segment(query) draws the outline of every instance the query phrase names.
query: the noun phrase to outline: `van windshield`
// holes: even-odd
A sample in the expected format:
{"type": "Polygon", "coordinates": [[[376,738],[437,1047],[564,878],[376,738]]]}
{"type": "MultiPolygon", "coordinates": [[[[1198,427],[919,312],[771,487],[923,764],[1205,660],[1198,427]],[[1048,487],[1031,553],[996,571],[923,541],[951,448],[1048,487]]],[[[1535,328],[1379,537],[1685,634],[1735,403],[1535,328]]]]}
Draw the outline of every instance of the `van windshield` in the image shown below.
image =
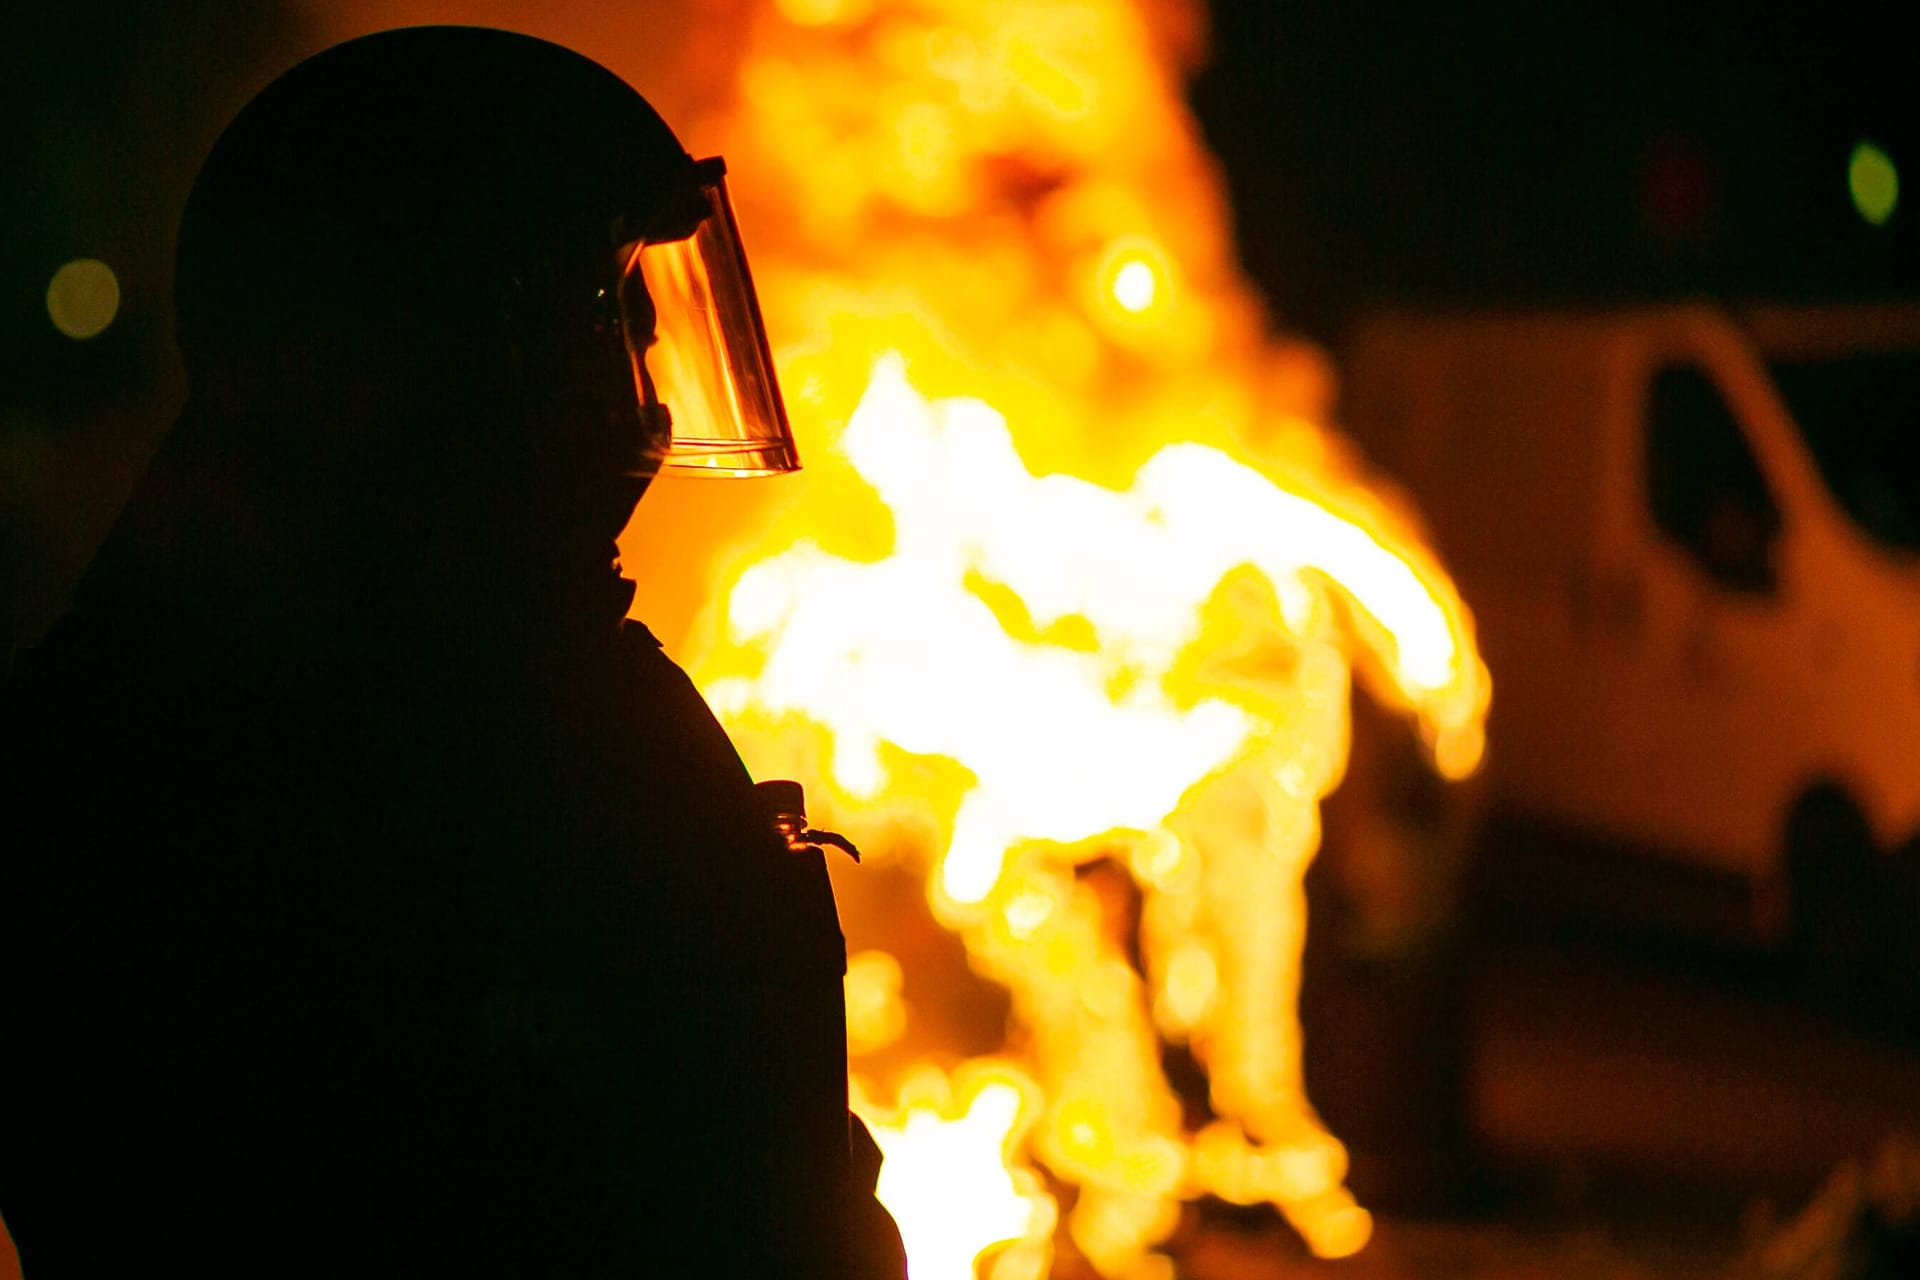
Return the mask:
{"type": "Polygon", "coordinates": [[[1830,491],[1857,524],[1876,540],[1905,550],[1920,550],[1920,351],[1901,351],[1770,362],[1772,373],[1830,491]]]}

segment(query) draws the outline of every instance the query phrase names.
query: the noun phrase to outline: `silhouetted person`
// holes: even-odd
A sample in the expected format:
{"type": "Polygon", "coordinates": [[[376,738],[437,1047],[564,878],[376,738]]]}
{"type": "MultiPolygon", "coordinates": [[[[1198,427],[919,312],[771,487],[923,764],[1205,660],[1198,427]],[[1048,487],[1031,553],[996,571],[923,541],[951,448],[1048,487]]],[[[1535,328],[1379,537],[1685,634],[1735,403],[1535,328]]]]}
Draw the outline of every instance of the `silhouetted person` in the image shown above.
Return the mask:
{"type": "Polygon", "coordinates": [[[254,100],[217,143],[190,198],[179,245],[176,298],[192,399],[55,631],[17,662],[0,709],[0,1204],[31,1280],[124,1275],[900,1275],[898,1240],[870,1195],[876,1157],[862,1130],[850,1154],[840,987],[844,955],[820,854],[785,847],[711,712],[627,610],[612,541],[662,465],[767,473],[795,466],[717,163],[692,161],[646,102],[603,68],[555,46],[505,33],[439,27],[373,35],[308,60],[254,100]]]}

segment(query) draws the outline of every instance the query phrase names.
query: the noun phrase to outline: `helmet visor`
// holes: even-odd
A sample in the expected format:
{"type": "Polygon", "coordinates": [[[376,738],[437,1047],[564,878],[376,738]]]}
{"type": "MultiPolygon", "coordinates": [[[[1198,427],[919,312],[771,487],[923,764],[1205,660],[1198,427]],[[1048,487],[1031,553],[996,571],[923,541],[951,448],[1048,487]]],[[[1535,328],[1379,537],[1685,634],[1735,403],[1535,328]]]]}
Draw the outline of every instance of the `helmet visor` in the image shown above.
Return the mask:
{"type": "Polygon", "coordinates": [[[725,181],[718,165],[705,161],[698,193],[705,212],[690,236],[657,242],[639,241],[624,265],[619,294],[624,329],[629,335],[647,332],[639,309],[651,311],[653,343],[643,350],[628,346],[642,403],[664,403],[672,418],[671,435],[659,457],[662,472],[710,476],[763,476],[797,471],[800,464],[772,364],[769,345],[725,181]]]}

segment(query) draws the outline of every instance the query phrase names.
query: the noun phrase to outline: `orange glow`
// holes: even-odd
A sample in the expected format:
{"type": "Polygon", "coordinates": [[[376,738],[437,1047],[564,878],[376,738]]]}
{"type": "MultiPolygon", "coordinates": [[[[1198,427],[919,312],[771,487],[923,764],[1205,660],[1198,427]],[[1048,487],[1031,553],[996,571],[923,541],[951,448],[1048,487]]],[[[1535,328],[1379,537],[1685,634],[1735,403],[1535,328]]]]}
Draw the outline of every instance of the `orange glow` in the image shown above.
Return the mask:
{"type": "MultiPolygon", "coordinates": [[[[1459,779],[1479,766],[1489,685],[1465,607],[1407,511],[1324,426],[1332,376],[1315,350],[1275,336],[1237,264],[1221,182],[1181,96],[1204,42],[1200,0],[665,0],[646,6],[513,5],[509,22],[601,58],[655,100],[695,155],[723,154],[805,471],[751,486],[661,477],[626,537],[644,616],[691,671],[758,776],[805,779],[813,821],[855,837],[868,864],[842,883],[852,1100],[887,1154],[879,1192],[904,1228],[914,1279],[1041,1280],[1064,1237],[1103,1277],[1169,1280],[1168,1240],[1184,1203],[1204,1195],[1276,1206],[1317,1254],[1342,1257],[1365,1246],[1371,1221],[1345,1187],[1346,1154],[1304,1097],[1296,1006],[1306,914],[1301,881],[1319,842],[1319,804],[1345,770],[1353,681],[1413,720],[1438,772],[1459,779]],[[1159,1065],[1165,1043],[1186,1044],[1208,1075],[1210,1117],[1194,1123],[1159,1065]],[[952,1009],[996,1007],[1009,1009],[1001,1044],[961,1042],[952,1009]],[[918,900],[861,896],[902,881],[918,900]]],[[[380,21],[504,21],[496,0],[361,0],[380,21]]]]}
{"type": "Polygon", "coordinates": [[[907,1011],[901,996],[903,973],[897,960],[885,951],[869,950],[850,955],[844,985],[849,1048],[854,1055],[882,1050],[897,1040],[905,1029],[907,1011]]]}
{"type": "Polygon", "coordinates": [[[919,1036],[898,963],[847,922],[856,949],[847,982],[856,1103],[888,1155],[879,1192],[903,1226],[914,1276],[1036,1278],[1046,1271],[1057,1226],[1102,1276],[1170,1276],[1159,1251],[1187,1198],[1273,1203],[1323,1257],[1363,1248],[1372,1222],[1344,1186],[1346,1156],[1304,1097],[1295,1004],[1306,915],[1301,880],[1319,840],[1318,804],[1344,771],[1353,678],[1415,719],[1440,773],[1461,778],[1478,767],[1489,687],[1464,607],[1412,523],[1320,426],[1325,380],[1311,351],[1273,339],[1233,262],[1218,179],[1181,104],[1175,63],[1194,16],[1178,5],[1110,0],[780,0],[750,26],[735,102],[717,115],[807,469],[722,573],[688,665],[759,775],[808,777],[820,816],[860,837],[872,862],[922,874],[930,915],[960,940],[974,975],[1005,990],[1011,1009],[1006,1048],[948,1071],[956,1056],[919,1036]],[[1212,1120],[1193,1131],[1159,1063],[1162,1041],[1186,1043],[1209,1073],[1212,1120]],[[1063,1219],[1038,1172],[1075,1189],[1063,1219]]]}
{"type": "Polygon", "coordinates": [[[869,1099],[856,1079],[853,1095],[884,1155],[878,1191],[902,1231],[914,1280],[972,1280],[976,1258],[999,1246],[990,1274],[996,1280],[1039,1280],[1052,1257],[1047,1243],[1055,1221],[1056,1205],[1018,1155],[1019,1141],[1031,1121],[1036,1101],[1031,1080],[1005,1063],[971,1063],[956,1082],[930,1066],[911,1071],[900,1086],[898,1106],[883,1109],[869,1099]]]}

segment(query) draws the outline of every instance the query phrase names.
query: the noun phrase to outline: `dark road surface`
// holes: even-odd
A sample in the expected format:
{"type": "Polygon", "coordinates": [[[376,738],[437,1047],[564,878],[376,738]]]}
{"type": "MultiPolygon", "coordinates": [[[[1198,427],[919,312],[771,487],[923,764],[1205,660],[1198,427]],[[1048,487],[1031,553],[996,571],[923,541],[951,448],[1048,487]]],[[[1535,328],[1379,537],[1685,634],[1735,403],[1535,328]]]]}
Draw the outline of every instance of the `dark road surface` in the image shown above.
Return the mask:
{"type": "MultiPolygon", "coordinates": [[[[1766,960],[1585,926],[1518,924],[1509,916],[1473,926],[1467,1053],[1473,1126],[1482,1170],[1466,1211],[1447,1218],[1380,1217],[1374,1243],[1356,1259],[1330,1264],[1309,1259],[1283,1225],[1257,1214],[1207,1223],[1180,1251],[1183,1274],[1202,1280],[1304,1277],[1352,1280],[1656,1280],[1726,1276],[1767,1227],[1793,1216],[1841,1161],[1868,1159],[1896,1131],[1920,1135],[1920,1048],[1876,1039],[1800,1007],[1785,974],[1766,960]]],[[[0,1280],[17,1275],[0,1243],[0,1280]]]]}
{"type": "Polygon", "coordinates": [[[1766,957],[1676,943],[1664,936],[1569,924],[1519,923],[1510,912],[1474,925],[1469,968],[1469,1095],[1480,1170],[1466,1209],[1445,1218],[1379,1217],[1374,1243],[1356,1259],[1335,1263],[1313,1261],[1277,1223],[1223,1223],[1200,1232],[1183,1253],[1184,1273],[1201,1280],[1304,1277],[1351,1280],[1710,1280],[1751,1276],[1751,1250],[1797,1214],[1843,1161],[1867,1162],[1898,1132],[1920,1138],[1920,1047],[1876,1038],[1801,1007],[1783,965],[1766,957]]]}
{"type": "Polygon", "coordinates": [[[1896,1128],[1920,1129],[1920,1048],[1870,1036],[1799,1005],[1784,974],[1761,960],[1685,950],[1636,936],[1508,928],[1487,943],[1476,967],[1473,1073],[1476,1127],[1490,1150],[1516,1159],[1656,1171],[1681,1181],[1786,1193],[1804,1191],[1844,1158],[1868,1156],[1896,1128]]]}

